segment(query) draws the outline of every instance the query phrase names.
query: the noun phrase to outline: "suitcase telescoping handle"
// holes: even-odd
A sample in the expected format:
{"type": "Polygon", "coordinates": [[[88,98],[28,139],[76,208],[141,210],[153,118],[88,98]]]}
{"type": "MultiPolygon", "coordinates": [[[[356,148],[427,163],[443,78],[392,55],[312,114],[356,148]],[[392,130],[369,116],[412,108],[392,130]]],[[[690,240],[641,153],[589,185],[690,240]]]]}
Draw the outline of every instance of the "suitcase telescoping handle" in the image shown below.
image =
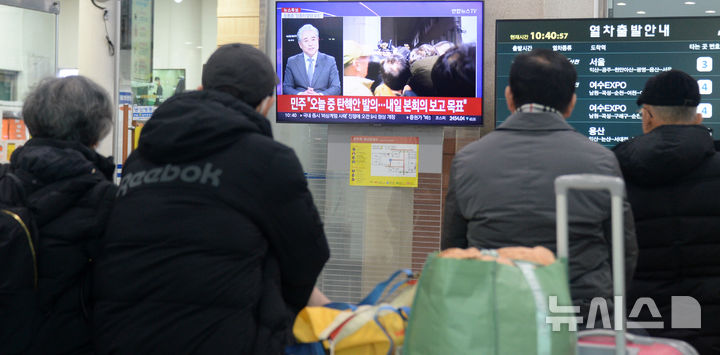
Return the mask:
{"type": "Polygon", "coordinates": [[[572,189],[583,190],[608,190],[611,196],[612,246],[612,261],[614,300],[615,304],[614,313],[616,355],[625,354],[625,333],[624,320],[625,308],[624,303],[625,289],[624,240],[623,201],[625,186],[624,182],[621,178],[617,177],[589,174],[561,175],[555,179],[557,236],[557,254],[559,259],[569,267],[568,258],[569,231],[567,197],[568,191],[572,189]]]}

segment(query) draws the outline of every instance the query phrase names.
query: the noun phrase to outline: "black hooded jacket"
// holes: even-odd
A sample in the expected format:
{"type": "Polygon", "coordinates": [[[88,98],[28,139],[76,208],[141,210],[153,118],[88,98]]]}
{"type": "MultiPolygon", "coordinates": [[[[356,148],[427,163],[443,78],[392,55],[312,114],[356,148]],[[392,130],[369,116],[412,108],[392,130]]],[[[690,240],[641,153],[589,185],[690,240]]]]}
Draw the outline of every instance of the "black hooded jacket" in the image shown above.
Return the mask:
{"type": "MultiPolygon", "coordinates": [[[[2,165],[1,172],[10,171],[22,181],[27,205],[33,213],[39,232],[36,246],[38,269],[38,306],[42,316],[39,326],[32,337],[30,348],[22,354],[83,354],[92,352],[89,321],[88,317],[91,259],[96,257],[99,241],[107,221],[116,189],[110,180],[114,169],[113,162],[80,143],[42,138],[33,138],[13,153],[10,165],[2,165]]],[[[33,311],[25,310],[28,317],[33,311]]]]}
{"type": "MultiPolygon", "coordinates": [[[[614,151],[620,163],[627,185],[628,198],[632,206],[639,247],[639,258],[634,278],[631,284],[627,305],[629,313],[638,297],[651,297],[658,307],[664,323],[664,329],[648,329],[651,335],[678,338],[688,341],[703,354],[720,354],[720,154],[716,153],[712,139],[704,125],[662,125],[646,134],[617,145],[614,151]],[[699,302],[702,310],[702,327],[698,329],[672,329],[672,296],[691,296],[699,302]]],[[[645,308],[638,318],[630,321],[659,321],[645,308]]]]}
{"type": "Polygon", "coordinates": [[[96,347],[99,353],[128,354],[280,354],[291,337],[291,326],[295,315],[306,303],[329,253],[322,226],[299,162],[293,150],[273,140],[269,122],[251,107],[227,94],[210,90],[184,93],[173,97],[159,107],[143,129],[137,150],[126,161],[116,203],[107,231],[103,256],[98,262],[95,283],[96,347]]]}

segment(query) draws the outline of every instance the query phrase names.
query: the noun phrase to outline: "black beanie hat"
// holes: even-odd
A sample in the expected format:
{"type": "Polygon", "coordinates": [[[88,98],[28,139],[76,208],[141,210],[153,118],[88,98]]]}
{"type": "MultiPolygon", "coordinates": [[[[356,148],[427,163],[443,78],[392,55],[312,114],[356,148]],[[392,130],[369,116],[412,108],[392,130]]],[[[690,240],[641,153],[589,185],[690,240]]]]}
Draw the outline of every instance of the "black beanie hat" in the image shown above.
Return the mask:
{"type": "Polygon", "coordinates": [[[230,88],[239,99],[253,106],[259,104],[264,98],[273,94],[275,86],[278,82],[278,78],[268,57],[259,50],[248,44],[235,43],[223,45],[212,54],[203,68],[202,77],[203,89],[210,90],[215,89],[230,88]]]}
{"type": "Polygon", "coordinates": [[[637,101],[638,105],[647,104],[661,106],[683,106],[694,107],[699,105],[700,101],[700,95],[697,81],[689,75],[682,71],[673,69],[659,74],[649,79],[637,101]]]}

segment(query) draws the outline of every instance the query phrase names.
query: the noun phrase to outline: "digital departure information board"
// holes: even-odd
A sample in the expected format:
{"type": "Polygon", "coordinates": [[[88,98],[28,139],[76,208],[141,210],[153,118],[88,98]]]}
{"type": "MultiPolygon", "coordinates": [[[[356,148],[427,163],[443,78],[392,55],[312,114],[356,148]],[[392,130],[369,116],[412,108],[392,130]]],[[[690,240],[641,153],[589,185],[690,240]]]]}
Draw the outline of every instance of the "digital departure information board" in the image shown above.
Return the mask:
{"type": "Polygon", "coordinates": [[[576,85],[577,103],[572,115],[568,121],[576,130],[590,139],[606,146],[612,146],[631,137],[642,134],[641,119],[636,101],[644,86],[647,79],[663,71],[678,69],[686,72],[698,80],[702,98],[698,110],[704,117],[703,124],[720,135],[720,17],[676,17],[670,18],[557,19],[547,20],[498,20],[496,24],[496,128],[510,115],[504,95],[513,58],[518,54],[537,48],[546,48],[563,53],[574,64],[578,74],[578,81],[576,85]]]}

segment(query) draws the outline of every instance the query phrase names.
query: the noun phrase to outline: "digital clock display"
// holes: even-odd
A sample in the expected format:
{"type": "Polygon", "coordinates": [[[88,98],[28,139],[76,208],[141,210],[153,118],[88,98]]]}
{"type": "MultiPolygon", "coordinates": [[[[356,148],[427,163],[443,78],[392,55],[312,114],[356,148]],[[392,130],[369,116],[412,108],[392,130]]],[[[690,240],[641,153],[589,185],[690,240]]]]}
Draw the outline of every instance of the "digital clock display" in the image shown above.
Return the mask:
{"type": "Polygon", "coordinates": [[[550,31],[546,32],[531,32],[529,37],[533,40],[565,40],[569,37],[567,32],[561,32],[550,31]]]}

